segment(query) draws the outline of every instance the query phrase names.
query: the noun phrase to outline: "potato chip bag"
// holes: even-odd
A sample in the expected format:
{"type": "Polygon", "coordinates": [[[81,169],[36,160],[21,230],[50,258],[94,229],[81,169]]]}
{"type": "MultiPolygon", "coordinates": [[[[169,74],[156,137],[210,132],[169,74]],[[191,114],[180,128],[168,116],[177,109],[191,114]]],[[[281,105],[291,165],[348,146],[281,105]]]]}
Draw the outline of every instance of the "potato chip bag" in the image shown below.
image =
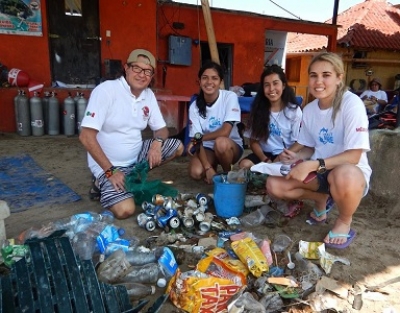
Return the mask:
{"type": "MultiPolygon", "coordinates": [[[[240,286],[247,285],[247,280],[246,278],[247,274],[243,274],[243,272],[238,270],[236,266],[232,266],[228,261],[228,259],[222,260],[216,257],[210,256],[202,259],[198,262],[196,269],[202,272],[215,277],[230,279],[231,281],[240,286]]],[[[247,273],[246,269],[243,263],[240,263],[247,273]]]]}
{"type": "Polygon", "coordinates": [[[219,278],[196,271],[181,272],[179,268],[176,273],[169,282],[166,292],[175,306],[188,312],[195,313],[207,313],[222,312],[227,309],[227,303],[230,298],[238,292],[240,291],[241,287],[230,280],[229,279],[219,278]]]}
{"type": "Polygon", "coordinates": [[[269,270],[268,262],[260,249],[257,245],[251,238],[248,237],[241,240],[236,241],[232,242],[231,246],[234,251],[239,258],[248,268],[253,275],[258,278],[265,272],[268,272],[269,270]]]}

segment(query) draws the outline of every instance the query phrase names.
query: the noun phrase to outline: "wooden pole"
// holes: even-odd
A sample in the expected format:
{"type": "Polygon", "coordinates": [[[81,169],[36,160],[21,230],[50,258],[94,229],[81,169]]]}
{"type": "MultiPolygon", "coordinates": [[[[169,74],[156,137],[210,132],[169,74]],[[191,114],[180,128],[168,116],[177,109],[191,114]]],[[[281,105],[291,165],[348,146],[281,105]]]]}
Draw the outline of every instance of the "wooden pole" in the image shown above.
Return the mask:
{"type": "MultiPolygon", "coordinates": [[[[211,57],[212,61],[216,62],[216,63],[220,64],[220,62],[217,45],[213,25],[212,18],[209,5],[209,0],[201,0],[202,7],[205,24],[208,40],[211,57]]],[[[223,80],[220,87],[221,89],[225,89],[223,80]]]]}

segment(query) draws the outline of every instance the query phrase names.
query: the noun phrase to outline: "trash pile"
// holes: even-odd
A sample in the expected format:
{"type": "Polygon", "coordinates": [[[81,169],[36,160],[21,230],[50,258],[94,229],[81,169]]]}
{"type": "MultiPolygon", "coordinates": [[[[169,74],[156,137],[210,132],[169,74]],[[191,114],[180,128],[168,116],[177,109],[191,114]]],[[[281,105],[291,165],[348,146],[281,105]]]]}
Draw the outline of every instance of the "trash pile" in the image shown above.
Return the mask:
{"type": "Polygon", "coordinates": [[[349,260],[326,253],[324,244],[320,242],[293,241],[287,234],[279,233],[272,238],[260,237],[255,233],[246,230],[258,225],[279,226],[284,214],[271,208],[265,196],[246,196],[245,206],[250,212],[238,217],[222,218],[213,214],[210,209],[213,204],[213,194],[181,194],[174,198],[155,194],[151,202],[144,201],[141,206],[143,211],[137,215],[137,224],[153,235],[143,240],[133,236],[127,237],[124,230],[115,225],[113,213],[107,210],[101,213],[85,212],[52,222],[41,228],[29,228],[18,237],[18,244],[12,240],[2,246],[1,253],[5,265],[9,266],[20,258],[25,257],[29,260],[29,254],[23,243],[30,238],[44,238],[57,231],[64,231],[70,240],[76,256],[85,260],[92,259],[96,266],[98,279],[106,283],[125,286],[132,302],[140,300],[154,294],[158,291],[165,293],[176,307],[188,312],[274,312],[279,311],[302,312],[295,309],[307,307],[316,312],[334,308],[338,310],[350,307],[359,310],[362,306],[360,286],[346,286],[327,277],[336,261],[350,266],[349,260]]]}

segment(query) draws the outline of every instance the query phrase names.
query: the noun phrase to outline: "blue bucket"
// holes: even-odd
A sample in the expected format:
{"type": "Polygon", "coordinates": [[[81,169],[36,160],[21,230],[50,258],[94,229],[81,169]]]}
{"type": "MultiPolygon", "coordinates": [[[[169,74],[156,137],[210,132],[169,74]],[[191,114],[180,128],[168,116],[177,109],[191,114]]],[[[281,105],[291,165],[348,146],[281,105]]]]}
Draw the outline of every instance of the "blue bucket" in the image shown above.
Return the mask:
{"type": "Polygon", "coordinates": [[[216,175],[213,177],[214,187],[214,204],[217,215],[224,218],[237,217],[241,216],[243,214],[244,208],[245,199],[247,187],[247,182],[241,183],[223,183],[221,175],[216,175]]]}

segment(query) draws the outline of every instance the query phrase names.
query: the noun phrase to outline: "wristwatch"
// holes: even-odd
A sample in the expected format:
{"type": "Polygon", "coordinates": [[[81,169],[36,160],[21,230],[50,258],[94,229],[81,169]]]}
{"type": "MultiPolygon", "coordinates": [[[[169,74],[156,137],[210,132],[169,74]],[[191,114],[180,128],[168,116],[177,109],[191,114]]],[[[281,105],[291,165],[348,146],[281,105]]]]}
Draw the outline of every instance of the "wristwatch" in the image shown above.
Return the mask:
{"type": "Polygon", "coordinates": [[[163,139],[160,137],[155,137],[154,140],[161,143],[162,146],[164,143],[164,139],[163,139]]]}
{"type": "Polygon", "coordinates": [[[327,170],[326,168],[324,159],[319,159],[321,158],[317,159],[318,162],[319,160],[319,165],[316,172],[319,174],[322,174],[326,172],[327,170]]]}

